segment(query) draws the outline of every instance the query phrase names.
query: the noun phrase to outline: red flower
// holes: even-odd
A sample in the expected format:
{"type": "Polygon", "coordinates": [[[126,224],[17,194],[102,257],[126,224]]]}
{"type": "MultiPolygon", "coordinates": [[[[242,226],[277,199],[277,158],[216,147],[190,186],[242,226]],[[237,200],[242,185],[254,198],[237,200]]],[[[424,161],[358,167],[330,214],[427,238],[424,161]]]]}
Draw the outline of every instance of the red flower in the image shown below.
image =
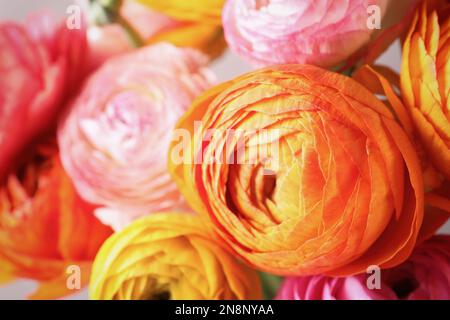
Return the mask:
{"type": "Polygon", "coordinates": [[[62,109],[64,102],[73,91],[77,89],[84,74],[84,63],[87,49],[84,24],[78,29],[70,30],[66,25],[65,21],[58,23],[51,14],[42,14],[30,17],[23,25],[12,22],[0,23],[0,171],[0,180],[4,180],[8,173],[17,163],[16,158],[23,153],[26,147],[45,131],[51,130],[54,126],[58,112],[62,109]]]}

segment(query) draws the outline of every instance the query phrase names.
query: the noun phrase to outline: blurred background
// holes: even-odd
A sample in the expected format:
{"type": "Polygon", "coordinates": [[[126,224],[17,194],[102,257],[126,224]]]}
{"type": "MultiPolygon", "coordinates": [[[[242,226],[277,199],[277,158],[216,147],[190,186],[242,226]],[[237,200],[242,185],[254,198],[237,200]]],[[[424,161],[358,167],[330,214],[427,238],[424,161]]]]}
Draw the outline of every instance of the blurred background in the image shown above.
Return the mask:
{"type": "MultiPolygon", "coordinates": [[[[70,0],[0,0],[0,21],[11,20],[21,21],[30,13],[44,9],[48,9],[65,17],[67,8],[74,1],[70,0]]],[[[252,70],[252,67],[247,64],[228,50],[222,56],[213,62],[212,68],[218,77],[220,82],[231,79],[241,74],[252,70]]],[[[18,280],[19,281],[0,287],[0,299],[24,299],[35,287],[35,282],[27,280],[18,280]]],[[[399,42],[395,42],[378,60],[376,63],[386,65],[397,71],[398,71],[401,59],[401,50],[399,42]]],[[[76,294],[69,297],[67,299],[87,299],[88,296],[86,290],[82,290],[76,294]]],[[[450,233],[450,222],[439,232],[443,233],[450,233]]]]}

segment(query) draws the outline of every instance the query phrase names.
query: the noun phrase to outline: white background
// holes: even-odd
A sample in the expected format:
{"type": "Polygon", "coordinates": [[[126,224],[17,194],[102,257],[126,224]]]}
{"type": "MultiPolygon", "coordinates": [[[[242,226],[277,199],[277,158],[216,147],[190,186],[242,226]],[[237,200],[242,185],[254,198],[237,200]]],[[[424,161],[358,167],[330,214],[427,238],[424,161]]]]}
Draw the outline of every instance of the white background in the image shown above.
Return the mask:
{"type": "MultiPolygon", "coordinates": [[[[0,20],[22,20],[31,12],[45,8],[50,8],[54,11],[64,15],[67,7],[73,1],[69,0],[0,0],[0,20]]],[[[212,68],[216,73],[220,81],[224,81],[251,70],[252,68],[233,54],[228,51],[213,63],[212,68]]],[[[34,281],[24,280],[20,280],[6,286],[0,287],[0,299],[22,299],[36,287],[34,281]]],[[[378,61],[378,63],[389,66],[395,70],[398,70],[400,65],[400,47],[399,43],[394,43],[389,50],[382,55],[378,61]]],[[[69,297],[73,299],[84,299],[88,297],[85,289],[77,294],[69,297]]],[[[443,233],[450,233],[450,222],[440,231],[443,233]]]]}

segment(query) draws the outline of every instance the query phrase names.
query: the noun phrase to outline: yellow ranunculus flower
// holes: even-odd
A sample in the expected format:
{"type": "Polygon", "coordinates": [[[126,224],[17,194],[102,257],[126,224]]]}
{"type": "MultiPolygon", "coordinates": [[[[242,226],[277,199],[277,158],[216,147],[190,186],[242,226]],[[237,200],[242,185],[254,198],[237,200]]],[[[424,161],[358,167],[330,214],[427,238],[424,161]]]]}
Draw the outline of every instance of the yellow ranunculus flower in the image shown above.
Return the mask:
{"type": "MultiPolygon", "coordinates": [[[[144,37],[146,44],[152,44],[158,42],[168,42],[181,47],[191,47],[196,48],[207,54],[210,58],[216,58],[223,52],[226,47],[221,21],[221,12],[224,0],[198,0],[194,1],[186,0],[133,0],[134,6],[138,5],[138,3],[145,5],[148,10],[148,19],[145,23],[151,26],[152,33],[150,37],[144,37]],[[159,29],[154,28],[159,22],[159,29]]],[[[129,2],[127,7],[134,7],[129,2]]]]}
{"type": "Polygon", "coordinates": [[[193,22],[189,23],[181,23],[178,27],[161,32],[154,36],[146,40],[146,44],[152,44],[166,41],[180,47],[192,47],[200,50],[211,58],[215,58],[221,55],[226,47],[226,44],[222,28],[218,27],[214,27],[208,24],[196,23],[193,22]]]}
{"type": "Polygon", "coordinates": [[[408,34],[404,43],[401,76],[401,86],[403,98],[407,106],[417,132],[421,139],[425,149],[435,167],[448,179],[450,179],[450,55],[450,6],[447,1],[424,1],[416,12],[408,34]]]}
{"type": "Polygon", "coordinates": [[[224,0],[163,0],[165,1],[157,0],[137,0],[140,2],[158,11],[162,12],[179,20],[194,21],[212,24],[221,25],[221,12],[224,4],[224,0]]]}
{"type": "Polygon", "coordinates": [[[261,299],[261,292],[258,275],[235,259],[215,242],[208,226],[200,217],[184,214],[171,213],[167,214],[156,214],[136,221],[120,232],[115,234],[108,239],[100,250],[94,263],[90,288],[90,296],[94,299],[205,299],[261,299]]]}

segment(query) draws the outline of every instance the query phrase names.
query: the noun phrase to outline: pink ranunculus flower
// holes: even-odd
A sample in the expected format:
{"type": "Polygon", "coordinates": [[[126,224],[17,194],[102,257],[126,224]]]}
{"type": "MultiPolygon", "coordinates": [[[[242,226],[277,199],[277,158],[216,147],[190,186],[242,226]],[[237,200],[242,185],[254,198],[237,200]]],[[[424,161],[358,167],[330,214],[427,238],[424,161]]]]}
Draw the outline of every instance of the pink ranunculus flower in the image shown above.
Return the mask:
{"type": "Polygon", "coordinates": [[[206,66],[208,58],[194,49],[181,49],[167,43],[160,43],[110,59],[97,70],[88,80],[80,95],[74,102],[69,112],[62,120],[58,129],[58,138],[62,162],[80,195],[86,200],[102,207],[95,212],[100,220],[118,230],[139,216],[153,212],[178,208],[184,204],[181,196],[167,171],[168,150],[172,137],[172,129],[196,96],[215,82],[215,76],[206,66]]]}
{"type": "MultiPolygon", "coordinates": [[[[91,51],[91,68],[96,68],[109,58],[132,50],[136,47],[132,40],[123,27],[117,23],[101,26],[93,25],[88,28],[88,40],[91,51]]],[[[124,0],[120,9],[120,13],[123,19],[127,21],[130,25],[138,34],[141,40],[145,41],[162,32],[178,27],[180,23],[169,17],[140,4],[134,0],[124,0]]],[[[85,10],[88,11],[88,5],[85,3],[85,10]]]]}
{"type": "Polygon", "coordinates": [[[314,276],[286,278],[278,291],[276,299],[287,300],[395,300],[399,299],[412,300],[450,300],[450,235],[439,235],[432,238],[417,247],[410,258],[402,264],[392,269],[381,270],[381,289],[369,289],[367,285],[367,279],[374,273],[362,274],[347,277],[336,278],[319,275],[314,276]]]}
{"type": "Polygon", "coordinates": [[[304,0],[300,1],[284,0],[228,0],[224,7],[222,17],[226,39],[231,49],[256,66],[290,63],[306,63],[326,67],[334,66],[342,62],[368,42],[375,30],[368,27],[367,21],[372,12],[367,8],[372,5],[379,6],[381,18],[385,13],[388,0],[304,0]]]}
{"type": "Polygon", "coordinates": [[[69,29],[66,25],[66,21],[57,19],[49,13],[30,16],[24,24],[12,22],[0,22],[0,181],[4,179],[9,171],[19,164],[18,158],[39,135],[51,130],[55,127],[57,115],[70,95],[75,92],[85,74],[86,48],[85,24],[80,20],[80,29],[69,29]]]}

